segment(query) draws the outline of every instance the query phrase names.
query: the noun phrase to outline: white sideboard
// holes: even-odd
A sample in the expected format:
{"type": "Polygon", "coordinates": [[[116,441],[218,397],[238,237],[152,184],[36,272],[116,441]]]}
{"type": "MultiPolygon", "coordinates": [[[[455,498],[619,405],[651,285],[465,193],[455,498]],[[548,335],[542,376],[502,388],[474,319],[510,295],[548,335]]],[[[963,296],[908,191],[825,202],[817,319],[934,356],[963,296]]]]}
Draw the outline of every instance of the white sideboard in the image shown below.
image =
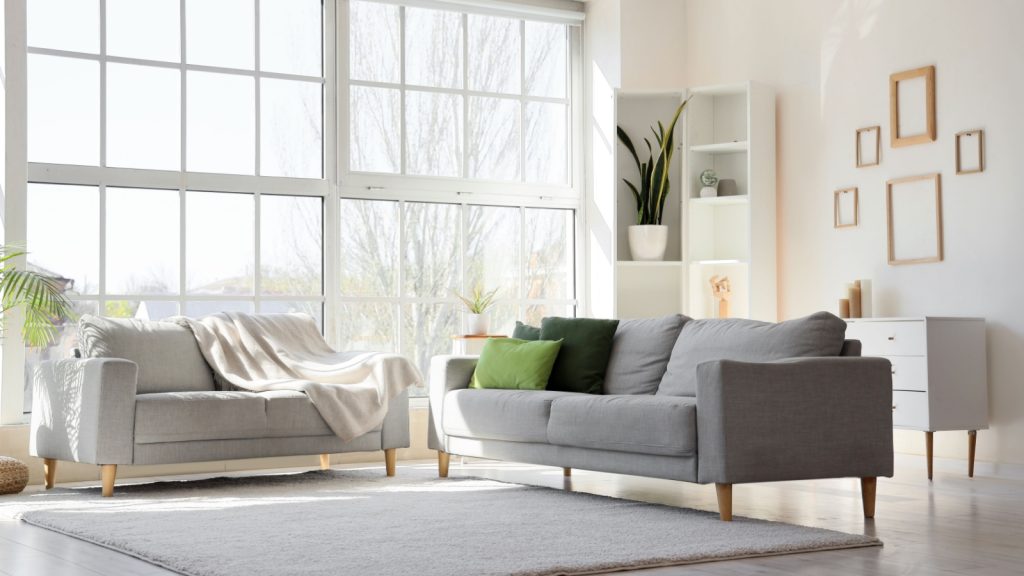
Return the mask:
{"type": "Polygon", "coordinates": [[[878,356],[888,358],[892,364],[893,404],[893,424],[895,428],[925,431],[928,477],[932,478],[933,433],[937,431],[964,430],[968,431],[968,475],[973,477],[977,429],[988,429],[988,391],[985,320],[980,318],[936,317],[911,318],[868,318],[847,320],[847,338],[862,341],[862,356],[878,356]]]}

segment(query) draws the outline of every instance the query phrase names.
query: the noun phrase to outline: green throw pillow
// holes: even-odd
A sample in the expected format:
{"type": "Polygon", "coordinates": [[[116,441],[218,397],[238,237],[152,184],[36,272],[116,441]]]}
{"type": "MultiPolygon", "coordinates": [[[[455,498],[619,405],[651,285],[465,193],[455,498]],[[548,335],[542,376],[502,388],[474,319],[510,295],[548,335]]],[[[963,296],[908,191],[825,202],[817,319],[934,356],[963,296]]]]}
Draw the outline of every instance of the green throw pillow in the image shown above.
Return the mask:
{"type": "Polygon", "coordinates": [[[549,390],[577,392],[601,394],[613,340],[618,324],[618,320],[547,317],[542,320],[540,334],[541,340],[562,340],[562,347],[552,371],[548,385],[549,390]]]}
{"type": "Polygon", "coordinates": [[[533,341],[540,340],[540,328],[517,321],[513,332],[512,337],[517,339],[533,341]]]}
{"type": "Polygon", "coordinates": [[[561,347],[562,341],[529,341],[511,338],[493,338],[487,340],[479,358],[469,388],[484,389],[501,389],[544,390],[561,347]]]}

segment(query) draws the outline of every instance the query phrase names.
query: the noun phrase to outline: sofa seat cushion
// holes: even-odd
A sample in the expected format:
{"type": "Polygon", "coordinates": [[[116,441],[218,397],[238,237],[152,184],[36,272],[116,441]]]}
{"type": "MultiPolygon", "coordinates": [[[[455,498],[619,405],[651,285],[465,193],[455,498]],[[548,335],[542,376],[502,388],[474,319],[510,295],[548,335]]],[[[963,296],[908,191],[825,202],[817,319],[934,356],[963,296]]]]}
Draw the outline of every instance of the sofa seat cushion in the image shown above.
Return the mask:
{"type": "Polygon", "coordinates": [[[267,430],[266,401],[260,394],[246,392],[176,392],[141,394],[136,397],[135,442],[139,444],[204,440],[215,440],[265,437],[267,430]]]}
{"type": "Polygon", "coordinates": [[[193,333],[187,328],[172,322],[106,318],[87,314],[82,316],[79,322],[79,342],[84,355],[91,358],[122,358],[136,363],[138,367],[137,390],[138,394],[180,391],[213,391],[215,387],[213,372],[203,357],[193,333]]]}
{"type": "Polygon", "coordinates": [[[678,397],[639,395],[613,395],[589,396],[557,399],[552,404],[547,434],[549,443],[557,445],[667,456],[690,456],[696,453],[696,399],[691,397],[678,397]]]}
{"type": "Polygon", "coordinates": [[[267,437],[276,437],[329,436],[334,434],[317,409],[307,395],[298,391],[283,390],[258,393],[266,400],[267,437]]]}
{"type": "Polygon", "coordinates": [[[547,431],[552,402],[556,399],[581,395],[576,393],[534,390],[468,389],[450,391],[445,395],[443,409],[443,429],[446,435],[468,438],[525,442],[547,442],[547,431]]]}

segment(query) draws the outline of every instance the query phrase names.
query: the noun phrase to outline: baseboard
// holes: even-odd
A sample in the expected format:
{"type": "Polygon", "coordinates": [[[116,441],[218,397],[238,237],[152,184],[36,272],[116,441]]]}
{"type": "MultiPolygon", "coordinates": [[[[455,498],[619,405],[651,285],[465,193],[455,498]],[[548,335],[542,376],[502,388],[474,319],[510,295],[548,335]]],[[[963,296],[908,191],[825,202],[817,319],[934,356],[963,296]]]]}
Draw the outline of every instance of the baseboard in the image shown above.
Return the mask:
{"type": "MultiPolygon", "coordinates": [[[[1024,464],[975,461],[975,477],[991,477],[1009,480],[1024,480],[1024,464]]],[[[966,475],[967,460],[963,459],[933,457],[933,467],[936,472],[966,475]]],[[[894,458],[899,465],[917,467],[924,471],[928,468],[925,456],[913,454],[897,453],[894,458]]]]}

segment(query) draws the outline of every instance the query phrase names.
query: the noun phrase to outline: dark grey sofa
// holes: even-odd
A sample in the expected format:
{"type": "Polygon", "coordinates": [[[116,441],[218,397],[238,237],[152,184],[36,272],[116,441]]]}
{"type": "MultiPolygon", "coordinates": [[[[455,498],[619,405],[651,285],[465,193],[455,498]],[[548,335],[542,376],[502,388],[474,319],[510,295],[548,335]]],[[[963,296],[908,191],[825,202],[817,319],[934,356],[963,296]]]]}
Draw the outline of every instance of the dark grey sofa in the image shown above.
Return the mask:
{"type": "Polygon", "coordinates": [[[321,454],[321,467],[328,467],[330,453],[384,450],[388,476],[395,473],[396,449],[410,446],[408,399],[407,391],[391,400],[382,426],[346,443],[334,434],[305,393],[293,391],[252,392],[225,390],[218,385],[190,330],[175,323],[123,320],[86,316],[80,321],[80,341],[85,357],[45,362],[36,371],[34,382],[34,408],[31,421],[30,454],[44,459],[46,488],[52,487],[58,460],[101,465],[104,497],[112,495],[118,465],[162,464],[265,457],[321,454]]]}
{"type": "Polygon", "coordinates": [[[873,518],[876,477],[893,475],[891,368],[887,359],[860,357],[860,342],[844,340],[845,322],[829,314],[823,313],[777,325],[741,320],[691,320],[681,316],[643,320],[622,320],[616,332],[602,396],[568,392],[468,389],[477,357],[443,356],[433,358],[430,377],[429,446],[439,452],[439,475],[447,477],[450,454],[564,467],[567,475],[574,468],[716,484],[721,519],[732,519],[731,486],[740,483],[844,477],[861,478],[864,515],[873,518]]]}

